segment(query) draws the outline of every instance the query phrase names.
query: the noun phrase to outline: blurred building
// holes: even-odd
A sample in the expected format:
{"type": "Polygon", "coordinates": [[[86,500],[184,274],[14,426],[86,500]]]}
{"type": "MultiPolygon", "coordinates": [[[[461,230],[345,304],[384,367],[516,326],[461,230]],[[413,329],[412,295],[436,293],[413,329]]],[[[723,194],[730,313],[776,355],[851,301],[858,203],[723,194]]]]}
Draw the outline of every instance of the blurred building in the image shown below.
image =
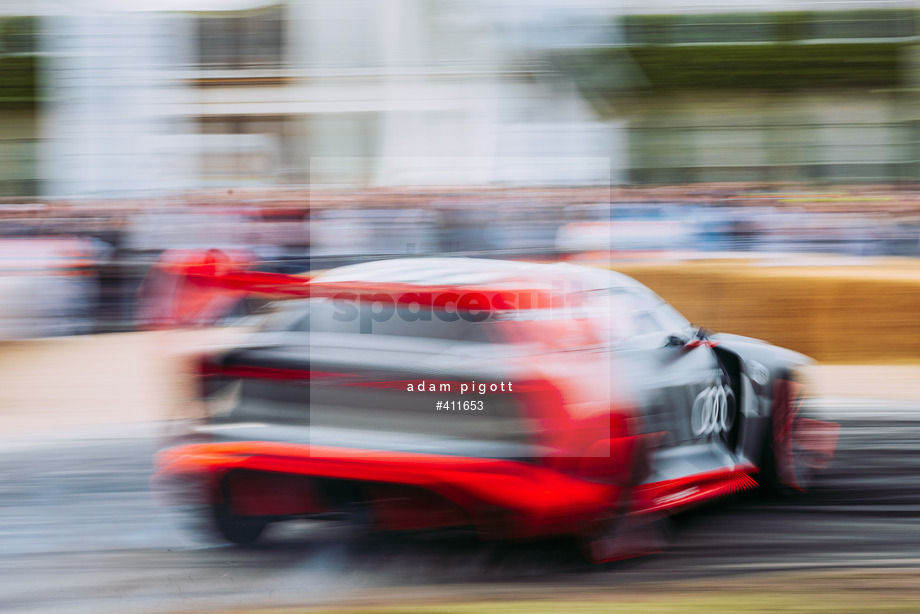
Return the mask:
{"type": "Polygon", "coordinates": [[[306,185],[429,185],[658,183],[736,180],[892,181],[920,177],[920,66],[918,9],[877,2],[835,4],[785,1],[700,4],[676,0],[624,3],[607,0],[493,0],[251,0],[26,2],[0,1],[0,168],[0,196],[122,196],[210,187],[306,185]]]}
{"type": "Polygon", "coordinates": [[[343,0],[338,2],[237,0],[180,3],[182,12],[171,11],[169,2],[133,3],[129,6],[105,0],[76,3],[35,2],[33,47],[45,59],[36,78],[32,125],[25,139],[33,150],[29,182],[9,193],[50,195],[99,197],[216,186],[307,184],[308,180],[350,185],[527,183],[606,184],[617,119],[598,117],[567,77],[538,62],[513,32],[532,16],[533,7],[519,2],[490,3],[453,0],[343,0]]]}

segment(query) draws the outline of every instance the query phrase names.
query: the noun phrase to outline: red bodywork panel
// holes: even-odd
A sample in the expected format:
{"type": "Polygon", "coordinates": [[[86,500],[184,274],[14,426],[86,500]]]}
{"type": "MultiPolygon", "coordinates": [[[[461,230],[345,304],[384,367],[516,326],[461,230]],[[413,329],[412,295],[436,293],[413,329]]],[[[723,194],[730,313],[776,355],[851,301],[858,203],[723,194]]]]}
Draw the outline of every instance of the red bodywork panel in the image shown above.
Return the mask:
{"type": "MultiPolygon", "coordinates": [[[[518,461],[362,450],[252,441],[248,442],[188,445],[166,450],[159,455],[156,481],[168,482],[172,479],[186,477],[193,480],[206,475],[216,483],[231,470],[242,469],[268,473],[352,481],[378,486],[393,485],[418,488],[434,494],[466,512],[473,524],[486,529],[494,525],[497,513],[513,517],[516,521],[507,525],[515,537],[572,531],[575,522],[595,512],[599,502],[613,499],[617,491],[615,486],[573,478],[548,468],[518,461]]],[[[260,487],[249,490],[247,499],[259,499],[260,487]]],[[[323,509],[305,509],[304,514],[328,511],[323,509]]]]}
{"type": "MultiPolygon", "coordinates": [[[[205,475],[214,493],[225,478],[237,513],[244,515],[305,515],[332,511],[311,486],[313,479],[336,479],[361,484],[382,529],[412,529],[467,525],[476,526],[484,537],[522,538],[561,533],[574,533],[607,511],[612,502],[620,500],[621,486],[579,478],[545,466],[519,461],[325,447],[253,441],[179,446],[159,453],[154,481],[167,488],[171,482],[187,480],[198,484],[205,475]]],[[[672,511],[756,486],[750,475],[757,470],[749,464],[681,479],[642,485],[635,489],[629,511],[637,514],[672,511]]]]}

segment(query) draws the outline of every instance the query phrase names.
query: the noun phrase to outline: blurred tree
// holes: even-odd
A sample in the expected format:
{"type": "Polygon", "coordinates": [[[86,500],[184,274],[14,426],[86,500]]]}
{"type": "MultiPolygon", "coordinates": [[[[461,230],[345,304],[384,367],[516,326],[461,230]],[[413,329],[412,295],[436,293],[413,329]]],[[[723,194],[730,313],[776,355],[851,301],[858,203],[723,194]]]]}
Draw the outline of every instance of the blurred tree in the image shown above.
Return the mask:
{"type": "Polygon", "coordinates": [[[16,108],[33,107],[37,101],[37,74],[38,66],[36,48],[36,39],[37,19],[33,17],[0,17],[0,108],[16,108]]]}
{"type": "MultiPolygon", "coordinates": [[[[559,70],[570,75],[590,99],[607,99],[628,93],[660,95],[688,90],[713,89],[744,89],[777,90],[900,87],[904,80],[903,54],[920,32],[920,12],[911,10],[861,10],[814,13],[798,12],[703,15],[630,15],[619,20],[625,44],[551,50],[548,58],[559,70]],[[642,77],[623,77],[634,73],[637,68],[642,77]]],[[[613,100],[605,100],[607,109],[613,107],[613,100]]]]}

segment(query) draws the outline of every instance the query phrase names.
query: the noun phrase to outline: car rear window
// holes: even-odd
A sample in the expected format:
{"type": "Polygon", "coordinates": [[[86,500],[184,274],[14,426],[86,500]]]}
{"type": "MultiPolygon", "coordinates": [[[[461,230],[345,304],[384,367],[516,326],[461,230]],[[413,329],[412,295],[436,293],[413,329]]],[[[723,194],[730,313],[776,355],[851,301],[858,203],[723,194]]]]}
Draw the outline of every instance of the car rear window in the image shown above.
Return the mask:
{"type": "Polygon", "coordinates": [[[419,310],[404,308],[393,308],[389,310],[371,309],[372,305],[356,303],[343,305],[329,299],[309,299],[285,304],[275,313],[270,316],[262,329],[268,331],[285,331],[381,335],[487,343],[494,340],[496,335],[490,329],[494,328],[495,322],[491,317],[478,321],[471,321],[460,316],[453,311],[419,310]]]}

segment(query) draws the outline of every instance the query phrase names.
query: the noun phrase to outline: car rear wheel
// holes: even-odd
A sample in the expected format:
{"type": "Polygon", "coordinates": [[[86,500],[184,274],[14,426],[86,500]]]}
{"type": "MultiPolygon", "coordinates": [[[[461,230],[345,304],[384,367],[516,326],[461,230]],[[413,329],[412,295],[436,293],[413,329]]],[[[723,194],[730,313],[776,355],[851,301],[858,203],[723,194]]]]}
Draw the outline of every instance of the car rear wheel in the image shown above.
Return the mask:
{"type": "Polygon", "coordinates": [[[625,513],[613,513],[598,520],[579,537],[580,550],[587,561],[594,564],[605,564],[661,552],[666,544],[669,531],[668,518],[657,515],[627,512],[625,513]]]}
{"type": "Polygon", "coordinates": [[[651,438],[640,437],[631,455],[632,462],[613,501],[598,514],[597,518],[582,529],[577,536],[579,547],[584,558],[592,564],[604,564],[660,552],[667,543],[668,518],[655,514],[644,513],[636,509],[635,489],[645,478],[650,470],[651,438]]]}
{"type": "Polygon", "coordinates": [[[234,513],[226,503],[218,503],[213,506],[214,520],[214,527],[221,538],[234,544],[246,546],[255,543],[265,530],[269,523],[268,519],[263,517],[243,516],[234,513]]]}

